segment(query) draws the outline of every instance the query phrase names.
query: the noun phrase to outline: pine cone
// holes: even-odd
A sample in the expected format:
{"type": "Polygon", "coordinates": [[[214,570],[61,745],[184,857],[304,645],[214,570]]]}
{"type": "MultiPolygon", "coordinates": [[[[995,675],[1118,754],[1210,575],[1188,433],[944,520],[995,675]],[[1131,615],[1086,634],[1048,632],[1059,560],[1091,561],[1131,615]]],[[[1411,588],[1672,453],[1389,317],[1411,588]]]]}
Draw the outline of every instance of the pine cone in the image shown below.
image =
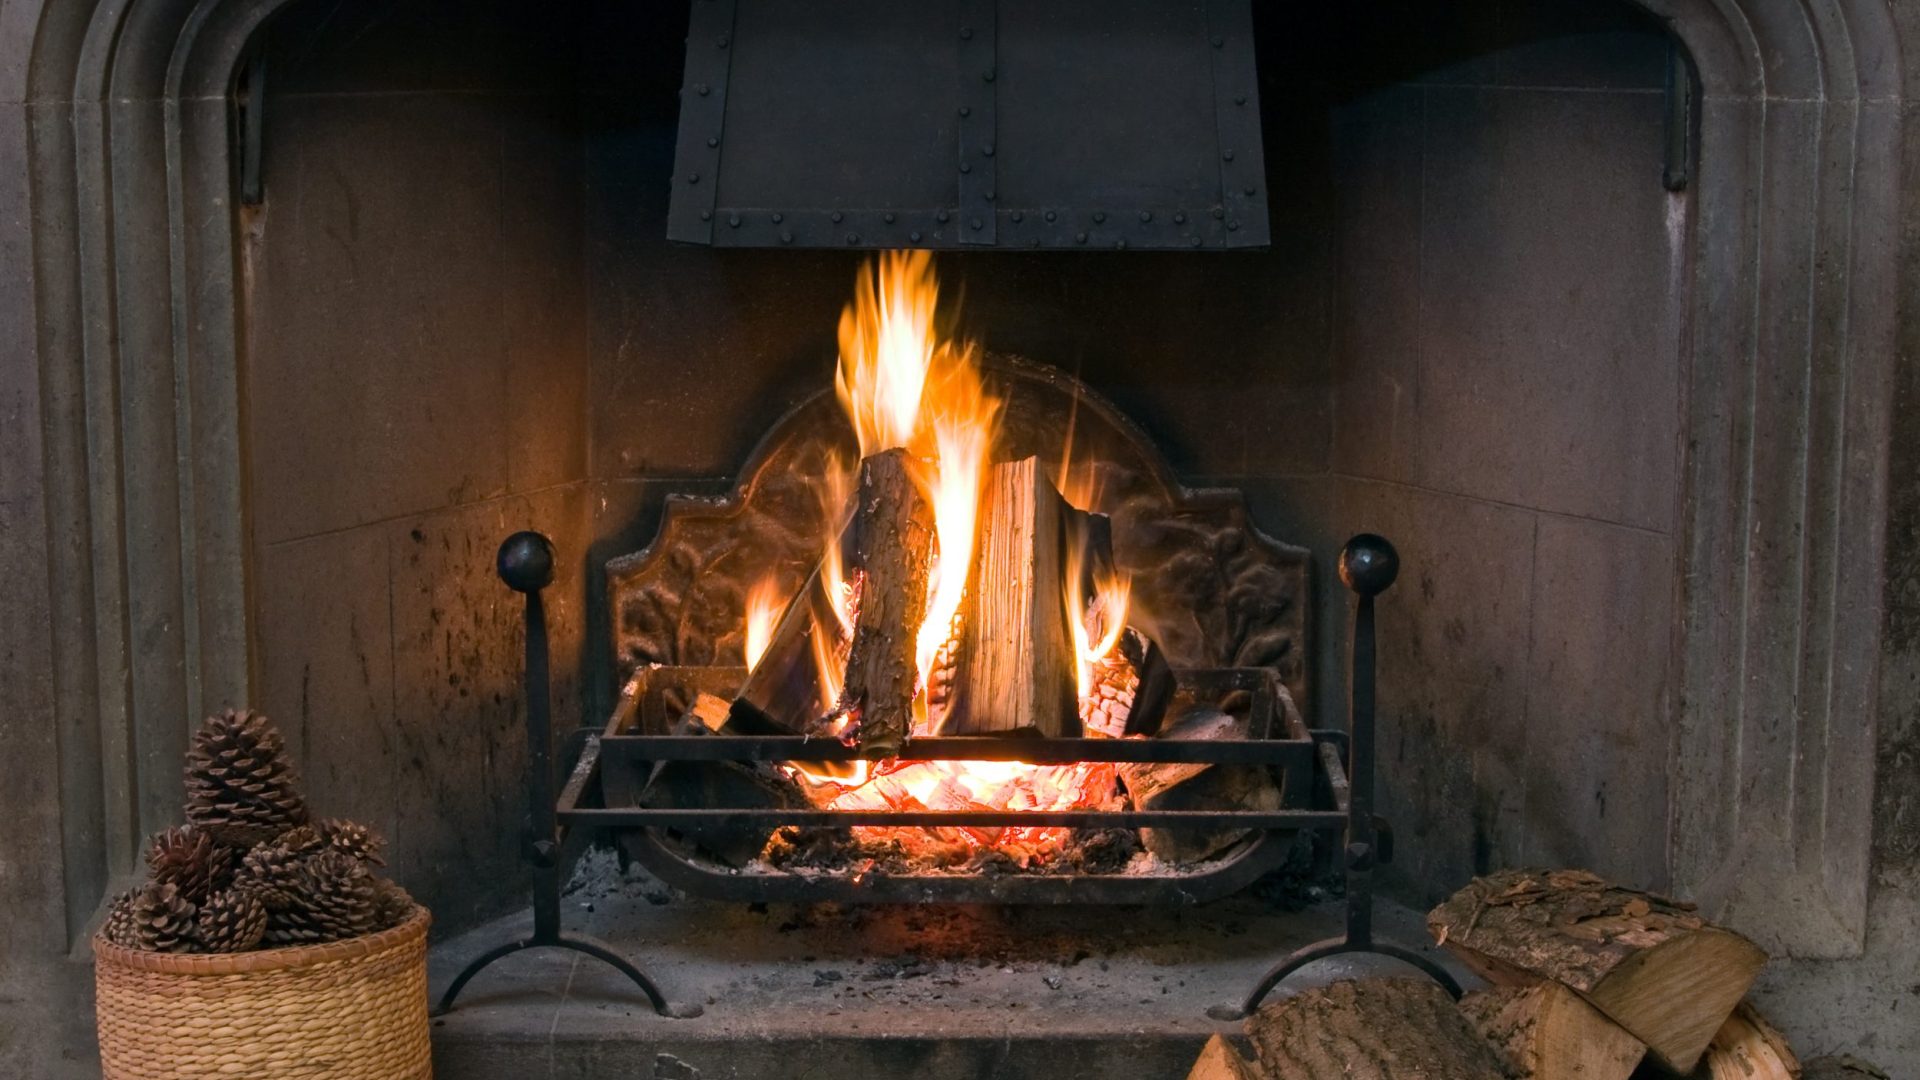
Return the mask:
{"type": "Polygon", "coordinates": [[[235,880],[236,884],[247,888],[254,893],[264,906],[273,911],[283,910],[293,905],[299,885],[300,870],[308,856],[290,849],[281,842],[256,845],[243,857],[235,880]]]}
{"type": "Polygon", "coordinates": [[[199,909],[196,924],[197,943],[203,952],[226,953],[247,951],[258,946],[262,940],[268,919],[267,909],[254,891],[243,886],[217,893],[199,909]]]}
{"type": "Polygon", "coordinates": [[[379,879],[375,881],[374,918],[373,929],[377,931],[391,929],[400,925],[412,917],[417,907],[416,902],[406,890],[390,880],[379,879]]]}
{"type": "Polygon", "coordinates": [[[239,852],[214,840],[206,831],[188,825],[168,829],[153,835],[145,855],[152,883],[175,885],[186,899],[197,904],[230,884],[239,861],[239,852]]]}
{"type": "Polygon", "coordinates": [[[274,945],[315,943],[357,937],[373,930],[375,918],[375,883],[371,871],[361,862],[331,848],[300,862],[292,891],[293,904],[270,914],[264,940],[274,945]]]}
{"type": "Polygon", "coordinates": [[[101,935],[112,944],[127,948],[140,948],[136,931],[135,902],[139,890],[130,890],[118,896],[110,907],[100,931],[101,935]]]}
{"type": "Polygon", "coordinates": [[[250,711],[229,710],[206,719],[193,738],[186,765],[187,821],[209,832],[215,839],[244,848],[275,837],[292,827],[306,823],[309,815],[298,789],[299,781],[279,732],[265,716],[250,711]]]}
{"type": "Polygon", "coordinates": [[[369,827],[344,819],[326,819],[318,824],[317,831],[330,847],[360,861],[376,865],[385,865],[382,855],[385,844],[384,838],[369,827]]]}
{"type": "Polygon", "coordinates": [[[173,884],[148,884],[133,897],[130,910],[133,925],[130,934],[133,948],[158,952],[190,952],[194,944],[197,911],[195,905],[183,898],[173,884]]]}
{"type": "Polygon", "coordinates": [[[328,841],[319,828],[311,824],[295,826],[273,840],[273,845],[286,849],[290,854],[302,858],[317,854],[327,846],[328,841]]]}

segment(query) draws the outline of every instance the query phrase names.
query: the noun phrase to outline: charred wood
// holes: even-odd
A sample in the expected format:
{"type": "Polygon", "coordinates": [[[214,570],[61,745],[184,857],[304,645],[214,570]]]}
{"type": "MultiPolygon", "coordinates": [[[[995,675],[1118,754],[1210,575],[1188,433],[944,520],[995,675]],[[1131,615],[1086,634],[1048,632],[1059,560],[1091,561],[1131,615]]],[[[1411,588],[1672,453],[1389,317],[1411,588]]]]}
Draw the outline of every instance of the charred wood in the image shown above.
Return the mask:
{"type": "MultiPolygon", "coordinates": [[[[1196,810],[1271,811],[1282,808],[1281,789],[1267,769],[1256,766],[1192,764],[1142,764],[1119,766],[1131,809],[1161,811],[1196,810]]],[[[1222,828],[1158,828],[1141,830],[1145,848],[1163,860],[1175,863],[1197,862],[1224,851],[1249,834],[1248,829],[1222,828]]],[[[1202,706],[1182,715],[1161,737],[1182,740],[1247,738],[1246,720],[1202,706]]]]}
{"type": "Polygon", "coordinates": [[[897,448],[869,456],[861,462],[854,523],[857,540],[856,562],[862,573],[861,601],[838,708],[857,718],[856,739],[865,756],[877,758],[898,755],[910,731],[917,688],[916,638],[925,615],[934,529],[933,510],[915,480],[907,451],[897,448]]]}

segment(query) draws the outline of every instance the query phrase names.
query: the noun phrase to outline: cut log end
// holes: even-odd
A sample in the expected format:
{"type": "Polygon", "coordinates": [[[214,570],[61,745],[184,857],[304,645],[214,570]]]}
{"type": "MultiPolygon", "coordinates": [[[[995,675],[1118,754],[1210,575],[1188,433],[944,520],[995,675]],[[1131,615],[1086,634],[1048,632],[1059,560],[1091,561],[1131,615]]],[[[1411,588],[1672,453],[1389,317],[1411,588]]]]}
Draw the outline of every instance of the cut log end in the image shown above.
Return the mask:
{"type": "Polygon", "coordinates": [[[1260,1076],[1249,1062],[1240,1054],[1226,1037],[1218,1034],[1209,1037],[1186,1080],[1260,1080],[1260,1076]]]}
{"type": "Polygon", "coordinates": [[[1645,1045],[1568,989],[1556,983],[1542,982],[1530,987],[1510,987],[1470,993],[1460,1003],[1461,1012],[1485,1040],[1503,1055],[1515,1080],[1629,1080],[1645,1054],[1645,1045]]]}
{"type": "Polygon", "coordinates": [[[1800,1063],[1784,1036],[1759,1014],[1750,1003],[1742,1002],[1714,1035],[1703,1057],[1688,1080],[1798,1080],[1804,1075],[1800,1063]]]}

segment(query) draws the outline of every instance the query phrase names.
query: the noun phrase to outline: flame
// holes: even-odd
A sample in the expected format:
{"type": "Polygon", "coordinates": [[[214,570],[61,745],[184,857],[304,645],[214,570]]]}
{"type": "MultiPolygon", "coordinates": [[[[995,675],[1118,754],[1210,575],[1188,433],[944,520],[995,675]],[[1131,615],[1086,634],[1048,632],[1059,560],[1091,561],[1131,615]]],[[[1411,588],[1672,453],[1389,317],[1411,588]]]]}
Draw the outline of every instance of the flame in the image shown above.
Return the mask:
{"type": "MultiPolygon", "coordinates": [[[[875,263],[863,265],[856,280],[855,295],[840,318],[836,393],[854,428],[862,457],[897,447],[904,448],[921,464],[915,477],[935,512],[935,555],[930,568],[926,614],[916,637],[916,665],[923,689],[964,595],[976,538],[978,509],[988,456],[997,433],[1002,401],[989,391],[979,367],[977,346],[942,336],[934,327],[939,288],[929,251],[884,252],[875,263]]],[[[837,532],[828,552],[829,567],[838,553],[837,532]]]]}
{"type": "Polygon", "coordinates": [[[1076,655],[1076,669],[1079,695],[1083,700],[1093,692],[1094,665],[1113,652],[1125,630],[1131,590],[1130,577],[1110,567],[1094,567],[1091,574],[1084,564],[1085,552],[1070,544],[1066,572],[1066,602],[1076,655]],[[1094,578],[1092,597],[1085,597],[1087,577],[1094,578]]]}
{"type": "Polygon", "coordinates": [[[744,649],[746,665],[749,671],[753,670],[764,656],[784,607],[785,601],[776,578],[768,575],[752,586],[747,595],[744,634],[744,649]]]}
{"type": "MultiPolygon", "coordinates": [[[[854,297],[841,315],[835,391],[853,427],[861,456],[903,447],[914,461],[914,479],[933,508],[935,528],[926,613],[915,639],[919,682],[915,735],[925,734],[925,688],[964,599],[974,559],[981,498],[1003,406],[980,372],[978,347],[944,336],[937,327],[938,285],[929,252],[888,252],[859,271],[854,297]]],[[[1038,766],[1015,762],[886,760],[836,763],[788,763],[789,772],[813,788],[816,803],[837,809],[975,808],[1066,809],[1096,805],[1114,795],[1117,779],[1112,764],[1038,766]]],[[[827,538],[820,580],[829,614],[814,604],[811,642],[819,672],[823,716],[837,707],[858,610],[861,575],[847,576],[842,542],[856,470],[849,462],[830,460],[819,490],[827,538]]],[[[1125,580],[1101,581],[1091,602],[1079,595],[1082,573],[1073,569],[1069,594],[1083,694],[1091,678],[1091,661],[1111,652],[1124,626],[1127,597],[1125,580]]],[[[1021,842],[1041,851],[1065,843],[1070,829],[1029,828],[939,830],[976,846],[1021,842]]],[[[918,831],[876,827],[857,831],[881,838],[918,831]]],[[[824,733],[839,736],[850,721],[842,715],[824,733]]]]}

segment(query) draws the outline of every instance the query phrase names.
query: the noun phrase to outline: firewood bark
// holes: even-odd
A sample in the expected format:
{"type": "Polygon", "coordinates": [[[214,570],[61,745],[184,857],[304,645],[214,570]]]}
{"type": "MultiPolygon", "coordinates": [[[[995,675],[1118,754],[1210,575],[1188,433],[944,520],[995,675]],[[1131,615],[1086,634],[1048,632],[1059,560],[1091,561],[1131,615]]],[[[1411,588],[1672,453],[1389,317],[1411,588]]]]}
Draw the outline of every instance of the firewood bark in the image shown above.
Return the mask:
{"type": "Polygon", "coordinates": [[[1684,1074],[1691,1070],[1754,980],[1767,957],[1758,947],[1735,933],[1708,924],[1687,905],[1651,894],[1611,885],[1595,875],[1581,870],[1512,870],[1477,879],[1428,915],[1428,924],[1438,940],[1491,982],[1502,985],[1524,985],[1545,978],[1565,984],[1647,1045],[1650,1054],[1666,1068],[1684,1074]]]}
{"type": "Polygon", "coordinates": [[[1065,602],[1065,515],[1069,510],[1036,457],[994,466],[983,498],[977,556],[970,583],[959,652],[958,686],[941,730],[950,735],[1028,731],[1047,737],[1078,736],[1076,655],[1065,602]]]}
{"type": "Polygon", "coordinates": [[[1210,1037],[1188,1075],[1187,1080],[1261,1080],[1259,1073],[1242,1057],[1225,1036],[1217,1034],[1210,1037]]]}
{"type": "MultiPolygon", "coordinates": [[[[1119,768],[1131,809],[1143,811],[1216,810],[1251,811],[1278,811],[1282,805],[1281,790],[1268,770],[1258,766],[1195,763],[1129,764],[1119,768]]],[[[1182,827],[1142,829],[1142,841],[1148,850],[1164,861],[1181,864],[1197,862],[1221,852],[1248,834],[1247,829],[1182,827]]],[[[1246,738],[1247,728],[1245,720],[1207,707],[1190,710],[1169,726],[1163,738],[1182,740],[1246,738]]]]}
{"type": "Polygon", "coordinates": [[[1296,1080],[1505,1080],[1504,1064],[1494,1049],[1481,1039],[1444,990],[1425,979],[1391,978],[1341,981],[1263,1007],[1246,1022],[1263,1076],[1296,1080]]]}
{"type": "Polygon", "coordinates": [[[1768,1022],[1747,1002],[1742,1002],[1715,1034],[1700,1062],[1689,1076],[1689,1080],[1799,1080],[1803,1075],[1800,1063],[1784,1036],[1768,1022]]]}
{"type": "Polygon", "coordinates": [[[857,564],[863,576],[857,620],[840,701],[841,710],[859,717],[855,738],[865,756],[877,758],[898,755],[910,730],[917,687],[916,638],[925,616],[934,524],[933,509],[915,482],[906,450],[897,448],[869,456],[861,463],[854,520],[857,539],[857,564]]]}
{"type": "Polygon", "coordinates": [[[1511,987],[1471,993],[1460,1002],[1461,1011],[1478,1032],[1505,1057],[1516,1080],[1628,1080],[1644,1056],[1645,1045],[1559,983],[1542,982],[1529,987],[1511,987]]]}

